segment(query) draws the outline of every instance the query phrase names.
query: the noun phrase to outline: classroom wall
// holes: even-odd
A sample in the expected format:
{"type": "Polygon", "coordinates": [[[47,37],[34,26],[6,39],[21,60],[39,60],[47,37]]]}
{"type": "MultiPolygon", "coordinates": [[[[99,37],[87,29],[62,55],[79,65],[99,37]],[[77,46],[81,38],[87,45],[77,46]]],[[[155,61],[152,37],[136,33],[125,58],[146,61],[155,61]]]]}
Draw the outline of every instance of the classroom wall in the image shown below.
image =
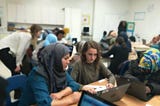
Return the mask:
{"type": "MultiPolygon", "coordinates": [[[[36,0],[8,0],[7,4],[14,4],[19,5],[25,7],[30,7],[26,9],[30,9],[31,10],[31,14],[30,12],[29,16],[26,15],[28,14],[25,14],[27,18],[28,17],[33,17],[35,15],[33,14],[32,13],[34,10],[38,12],[36,13],[41,12],[40,8],[47,8],[49,7],[53,9],[54,8],[58,9],[59,10],[64,10],[65,8],[80,9],[82,13],[82,15],[86,15],[86,14],[90,16],[90,26],[92,26],[92,22],[93,10],[93,0],[77,0],[79,1],[71,0],[40,0],[42,1],[36,0]],[[39,12],[38,9],[35,10],[35,7],[39,8],[39,12]]],[[[52,11],[48,10],[50,11],[45,11],[47,12],[51,12],[48,14],[52,14],[52,11]]]]}
{"type": "MultiPolygon", "coordinates": [[[[144,38],[148,41],[153,37],[153,35],[160,33],[160,29],[159,25],[160,21],[159,20],[160,16],[159,12],[160,8],[158,5],[160,2],[159,0],[77,0],[79,1],[71,0],[40,0],[42,1],[36,0],[0,0],[0,7],[3,7],[3,23],[2,21],[3,26],[7,26],[7,13],[6,4],[21,4],[29,6],[32,8],[33,6],[38,7],[44,7],[42,8],[49,7],[49,6],[61,9],[64,8],[73,8],[80,9],[82,14],[82,15],[86,15],[90,16],[90,21],[88,26],[90,27],[90,35],[93,35],[93,39],[97,41],[101,39],[103,31],[106,30],[108,31],[112,29],[117,30],[117,27],[120,20],[125,20],[133,22],[135,22],[136,26],[135,27],[135,31],[134,35],[137,35],[141,37],[141,39],[144,38]]],[[[81,25],[81,29],[87,25],[81,24],[81,25]]]]}
{"type": "Polygon", "coordinates": [[[93,39],[97,41],[99,41],[102,37],[103,32],[105,29],[108,33],[110,30],[114,30],[118,31],[117,30],[118,25],[121,20],[128,20],[128,16],[129,12],[130,3],[129,1],[131,0],[95,0],[94,17],[93,34],[93,39]]]}
{"type": "Polygon", "coordinates": [[[160,20],[160,16],[159,12],[160,8],[159,3],[160,5],[160,0],[131,0],[130,15],[130,20],[135,21],[136,25],[135,30],[135,35],[138,36],[136,35],[140,36],[141,39],[146,39],[148,43],[153,37],[153,36],[160,33],[160,23],[159,18],[160,20]]]}
{"type": "Polygon", "coordinates": [[[7,12],[6,14],[6,1],[4,0],[0,0],[0,12],[1,22],[2,26],[5,26],[5,22],[7,21],[6,16],[7,12]]]}

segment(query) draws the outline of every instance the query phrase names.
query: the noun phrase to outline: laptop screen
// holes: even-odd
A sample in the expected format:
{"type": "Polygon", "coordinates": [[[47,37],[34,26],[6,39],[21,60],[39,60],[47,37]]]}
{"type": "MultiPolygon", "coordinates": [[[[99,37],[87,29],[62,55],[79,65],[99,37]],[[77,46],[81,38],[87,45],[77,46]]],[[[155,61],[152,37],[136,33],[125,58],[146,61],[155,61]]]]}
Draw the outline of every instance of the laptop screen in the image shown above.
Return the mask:
{"type": "Polygon", "coordinates": [[[84,91],[83,90],[82,95],[79,102],[78,106],[115,106],[115,105],[101,98],[97,97],[97,96],[84,91]]]}

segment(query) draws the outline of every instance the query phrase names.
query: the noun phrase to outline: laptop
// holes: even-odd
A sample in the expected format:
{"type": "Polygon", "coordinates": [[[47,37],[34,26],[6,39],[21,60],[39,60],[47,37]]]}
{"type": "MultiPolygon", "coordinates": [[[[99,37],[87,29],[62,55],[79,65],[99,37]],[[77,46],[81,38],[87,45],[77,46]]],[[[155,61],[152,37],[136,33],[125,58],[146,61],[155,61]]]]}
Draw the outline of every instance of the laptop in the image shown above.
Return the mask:
{"type": "Polygon", "coordinates": [[[88,93],[90,92],[82,91],[82,94],[80,100],[78,104],[78,106],[116,106],[116,105],[104,99],[99,97],[94,94],[88,93]]]}
{"type": "Polygon", "coordinates": [[[130,85],[126,93],[135,97],[144,101],[147,101],[153,97],[153,95],[151,94],[147,94],[145,93],[146,89],[146,85],[143,83],[139,81],[128,79],[130,78],[124,78],[126,77],[118,76],[120,77],[116,77],[116,78],[118,85],[124,84],[125,83],[130,82],[130,85]]]}
{"type": "Polygon", "coordinates": [[[127,94],[137,97],[139,99],[144,100],[142,101],[147,101],[151,99],[153,96],[153,94],[146,94],[145,90],[146,92],[146,85],[143,83],[139,81],[132,81],[130,86],[127,91],[127,94]]]}
{"type": "Polygon", "coordinates": [[[130,83],[127,83],[123,84],[119,86],[109,89],[108,89],[101,91],[97,92],[97,95],[102,98],[108,101],[113,102],[120,100],[126,93],[127,90],[130,85],[130,83]]]}

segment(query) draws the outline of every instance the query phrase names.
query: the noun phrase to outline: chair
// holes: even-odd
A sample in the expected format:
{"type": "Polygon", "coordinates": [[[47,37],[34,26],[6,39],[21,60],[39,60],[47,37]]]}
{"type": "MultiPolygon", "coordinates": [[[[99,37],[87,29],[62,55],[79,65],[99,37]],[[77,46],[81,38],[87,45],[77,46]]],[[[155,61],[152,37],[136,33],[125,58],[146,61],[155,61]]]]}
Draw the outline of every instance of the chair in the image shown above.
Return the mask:
{"type": "Polygon", "coordinates": [[[6,105],[4,106],[17,106],[18,104],[18,100],[14,102],[11,101],[11,99],[10,92],[16,89],[19,89],[22,93],[22,91],[25,86],[27,77],[24,75],[15,75],[10,77],[6,80],[8,81],[7,91],[8,97],[7,95],[6,105]]]}
{"type": "Polygon", "coordinates": [[[119,65],[118,69],[119,75],[122,75],[123,76],[126,71],[127,69],[128,71],[130,60],[127,60],[125,61],[119,65]]]}

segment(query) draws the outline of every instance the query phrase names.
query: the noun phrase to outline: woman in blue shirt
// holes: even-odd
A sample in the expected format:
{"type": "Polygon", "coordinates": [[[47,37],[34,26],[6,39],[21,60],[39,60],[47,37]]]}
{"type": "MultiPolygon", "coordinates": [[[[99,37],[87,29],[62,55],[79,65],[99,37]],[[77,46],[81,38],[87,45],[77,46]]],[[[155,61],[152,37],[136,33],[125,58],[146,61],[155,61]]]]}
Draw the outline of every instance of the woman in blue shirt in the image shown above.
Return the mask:
{"type": "MultiPolygon", "coordinates": [[[[52,106],[58,105],[60,106],[64,105],[68,105],[73,104],[78,102],[80,97],[80,93],[73,91],[77,91],[82,87],[72,79],[68,73],[68,72],[65,71],[68,65],[70,60],[69,49],[65,45],[58,43],[54,43],[56,44],[52,44],[44,48],[40,53],[38,57],[39,58],[39,62],[38,66],[34,67],[32,71],[30,73],[28,77],[27,83],[25,88],[20,99],[19,106],[27,106],[35,104],[39,106],[50,106],[52,101],[52,106]],[[64,99],[65,97],[65,101],[64,99]]],[[[82,90],[86,90],[92,92],[93,94],[94,90],[92,88],[88,88],[84,86],[83,85],[82,90]]]]}

